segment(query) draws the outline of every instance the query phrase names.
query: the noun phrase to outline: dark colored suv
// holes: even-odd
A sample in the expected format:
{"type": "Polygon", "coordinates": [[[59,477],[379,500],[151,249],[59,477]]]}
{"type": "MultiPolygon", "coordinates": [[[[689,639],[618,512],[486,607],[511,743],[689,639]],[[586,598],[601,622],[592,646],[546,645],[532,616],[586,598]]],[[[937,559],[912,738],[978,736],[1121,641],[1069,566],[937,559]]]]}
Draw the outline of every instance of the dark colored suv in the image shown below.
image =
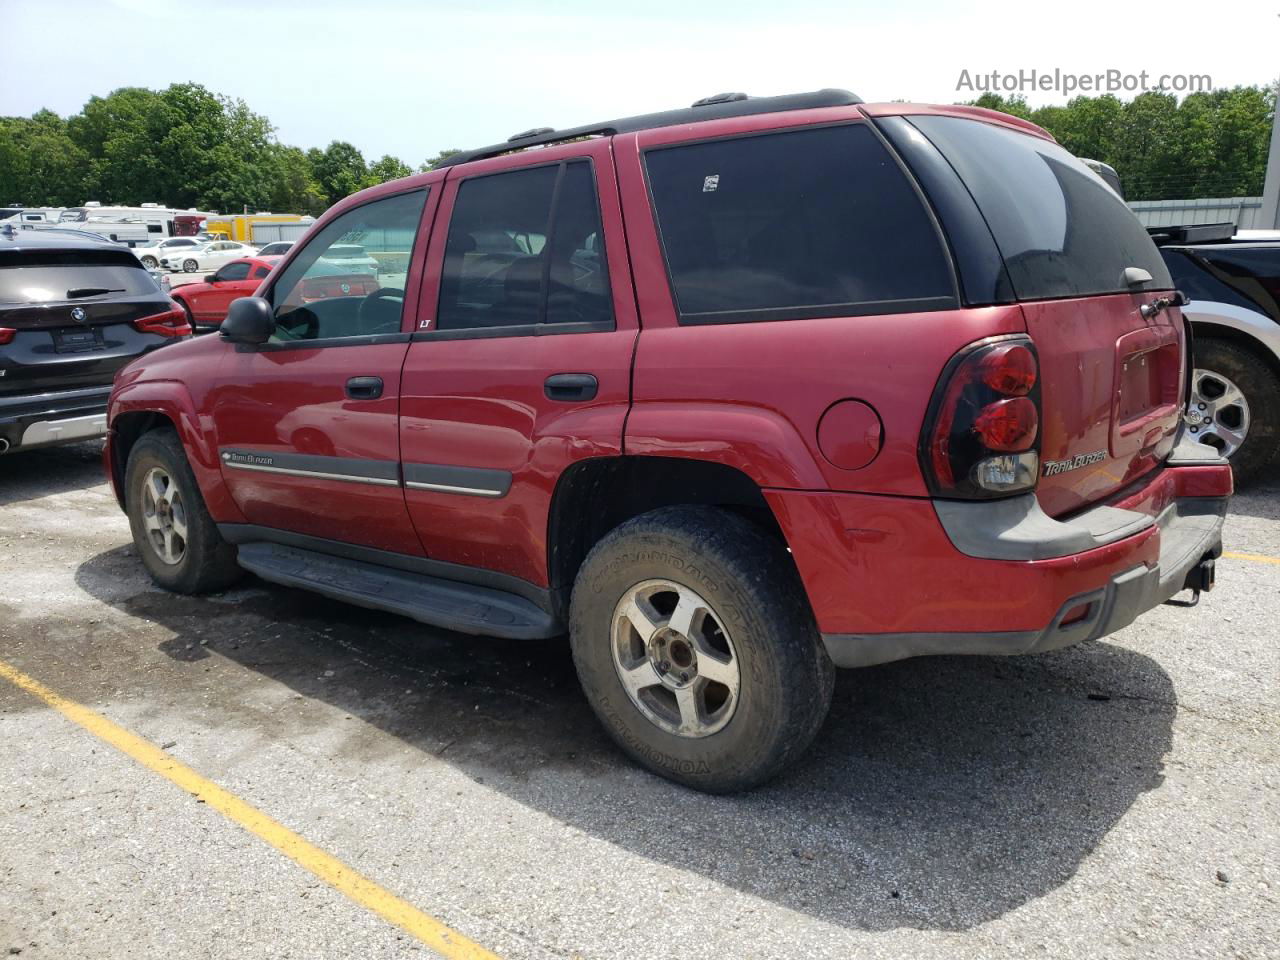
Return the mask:
{"type": "Polygon", "coordinates": [[[129,249],[59,231],[0,230],[0,453],[105,435],[107,401],[115,373],[130,360],[191,333],[184,317],[129,249]]]}
{"type": "Polygon", "coordinates": [[[1210,588],[1232,477],[1227,462],[1183,432],[1188,340],[1176,290],[1154,244],[1121,200],[1038,126],[979,108],[864,103],[843,90],[771,98],[720,95],[685,109],[560,131],[536,130],[343,200],[319,220],[256,292],[232,303],[220,333],[133,362],[116,378],[105,463],[147,569],[159,584],[182,593],[224,588],[242,572],[464,632],[522,639],[569,634],[582,686],[609,734],[640,764],[702,790],[735,790],[763,781],[799,756],[824,721],[834,670],[926,654],[1032,654],[1107,635],[1181,590],[1210,588]],[[358,243],[372,262],[363,285],[333,271],[325,253],[358,243]]]}
{"type": "Polygon", "coordinates": [[[1184,309],[1194,331],[1194,360],[1187,418],[1190,433],[1215,448],[1232,463],[1237,482],[1243,484],[1273,475],[1280,458],[1280,238],[1262,239],[1258,232],[1238,234],[1231,223],[1149,228],[1179,289],[1190,298],[1184,309]]]}

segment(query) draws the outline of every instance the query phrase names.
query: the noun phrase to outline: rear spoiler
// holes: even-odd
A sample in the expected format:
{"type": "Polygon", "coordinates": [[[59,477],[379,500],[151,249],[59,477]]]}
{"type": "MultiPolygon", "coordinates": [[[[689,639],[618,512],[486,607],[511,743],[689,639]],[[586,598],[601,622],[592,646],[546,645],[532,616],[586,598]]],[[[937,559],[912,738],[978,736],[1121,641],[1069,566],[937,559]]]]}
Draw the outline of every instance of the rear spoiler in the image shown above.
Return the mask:
{"type": "Polygon", "coordinates": [[[1221,242],[1229,242],[1237,233],[1237,226],[1233,221],[1207,224],[1196,224],[1173,226],[1155,226],[1147,227],[1147,231],[1157,246],[1221,242]]]}

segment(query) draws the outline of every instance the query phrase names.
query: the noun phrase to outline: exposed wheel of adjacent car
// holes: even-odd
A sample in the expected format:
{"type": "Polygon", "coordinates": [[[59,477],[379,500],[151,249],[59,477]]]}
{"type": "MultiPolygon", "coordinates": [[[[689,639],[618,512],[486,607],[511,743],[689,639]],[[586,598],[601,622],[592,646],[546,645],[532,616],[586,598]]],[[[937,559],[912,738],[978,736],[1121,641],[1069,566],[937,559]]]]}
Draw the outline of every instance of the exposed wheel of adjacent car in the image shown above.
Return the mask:
{"type": "Polygon", "coordinates": [[[1247,348],[1230,341],[1205,337],[1196,340],[1191,392],[1187,414],[1188,430],[1195,438],[1213,446],[1230,459],[1237,483],[1242,485],[1258,479],[1275,460],[1280,448],[1280,380],[1262,359],[1247,348]]]}
{"type": "Polygon", "coordinates": [[[142,264],[148,269],[156,269],[158,266],[158,260],[154,257],[150,255],[144,255],[141,259],[142,264]]]}
{"type": "Polygon", "coordinates": [[[571,603],[571,644],[580,681],[597,715],[620,747],[643,765],[668,778],[702,790],[720,793],[748,788],[777,774],[805,750],[827,716],[835,670],[823,647],[799,577],[783,544],[742,516],[723,509],[683,506],[659,509],[628,521],[604,537],[591,551],[577,576],[571,603]]]}
{"type": "Polygon", "coordinates": [[[197,260],[189,258],[183,261],[183,271],[186,273],[193,273],[197,271],[199,267],[197,260]]]}
{"type": "Polygon", "coordinates": [[[178,437],[169,429],[156,429],[145,434],[132,446],[125,474],[126,507],[135,544],[147,569],[156,584],[179,593],[198,593],[226,588],[243,574],[236,562],[236,548],[223,540],[210,517],[178,437]]]}

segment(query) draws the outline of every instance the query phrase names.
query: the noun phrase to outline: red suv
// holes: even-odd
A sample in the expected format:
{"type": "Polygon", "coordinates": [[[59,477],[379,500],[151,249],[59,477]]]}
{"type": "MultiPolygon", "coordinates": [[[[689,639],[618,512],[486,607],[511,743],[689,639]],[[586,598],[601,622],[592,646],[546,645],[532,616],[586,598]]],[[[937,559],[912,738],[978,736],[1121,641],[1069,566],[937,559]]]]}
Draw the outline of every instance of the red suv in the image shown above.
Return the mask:
{"type": "Polygon", "coordinates": [[[843,90],[771,98],[720,95],[686,109],[560,131],[540,129],[449,159],[436,170],[349,196],[324,216],[253,296],[233,302],[220,334],[146,356],[119,374],[111,401],[106,466],[147,568],[159,584],[184,593],[224,588],[245,568],[264,578],[468,633],[523,639],[569,633],[581,684],[608,732],[638,763],[696,788],[725,792],[761,782],[797,758],[824,721],[834,670],[927,654],[1022,654],[1106,636],[1181,590],[1209,588],[1233,478],[1217,453],[1183,435],[1187,333],[1162,257],[1121,199],[1037,126],[979,108],[864,103],[843,90]],[[327,250],[361,245],[368,288],[316,279],[336,275],[327,250]]]}

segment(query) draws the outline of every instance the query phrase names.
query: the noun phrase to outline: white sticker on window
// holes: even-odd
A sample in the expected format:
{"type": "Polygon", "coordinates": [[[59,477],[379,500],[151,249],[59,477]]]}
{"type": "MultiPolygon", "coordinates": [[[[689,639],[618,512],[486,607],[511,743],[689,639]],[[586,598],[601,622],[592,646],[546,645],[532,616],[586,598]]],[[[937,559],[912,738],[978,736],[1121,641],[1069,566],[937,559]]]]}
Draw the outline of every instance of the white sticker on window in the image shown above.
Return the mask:
{"type": "Polygon", "coordinates": [[[714,192],[718,187],[720,176],[718,175],[709,175],[704,178],[703,188],[703,192],[714,192]]]}

